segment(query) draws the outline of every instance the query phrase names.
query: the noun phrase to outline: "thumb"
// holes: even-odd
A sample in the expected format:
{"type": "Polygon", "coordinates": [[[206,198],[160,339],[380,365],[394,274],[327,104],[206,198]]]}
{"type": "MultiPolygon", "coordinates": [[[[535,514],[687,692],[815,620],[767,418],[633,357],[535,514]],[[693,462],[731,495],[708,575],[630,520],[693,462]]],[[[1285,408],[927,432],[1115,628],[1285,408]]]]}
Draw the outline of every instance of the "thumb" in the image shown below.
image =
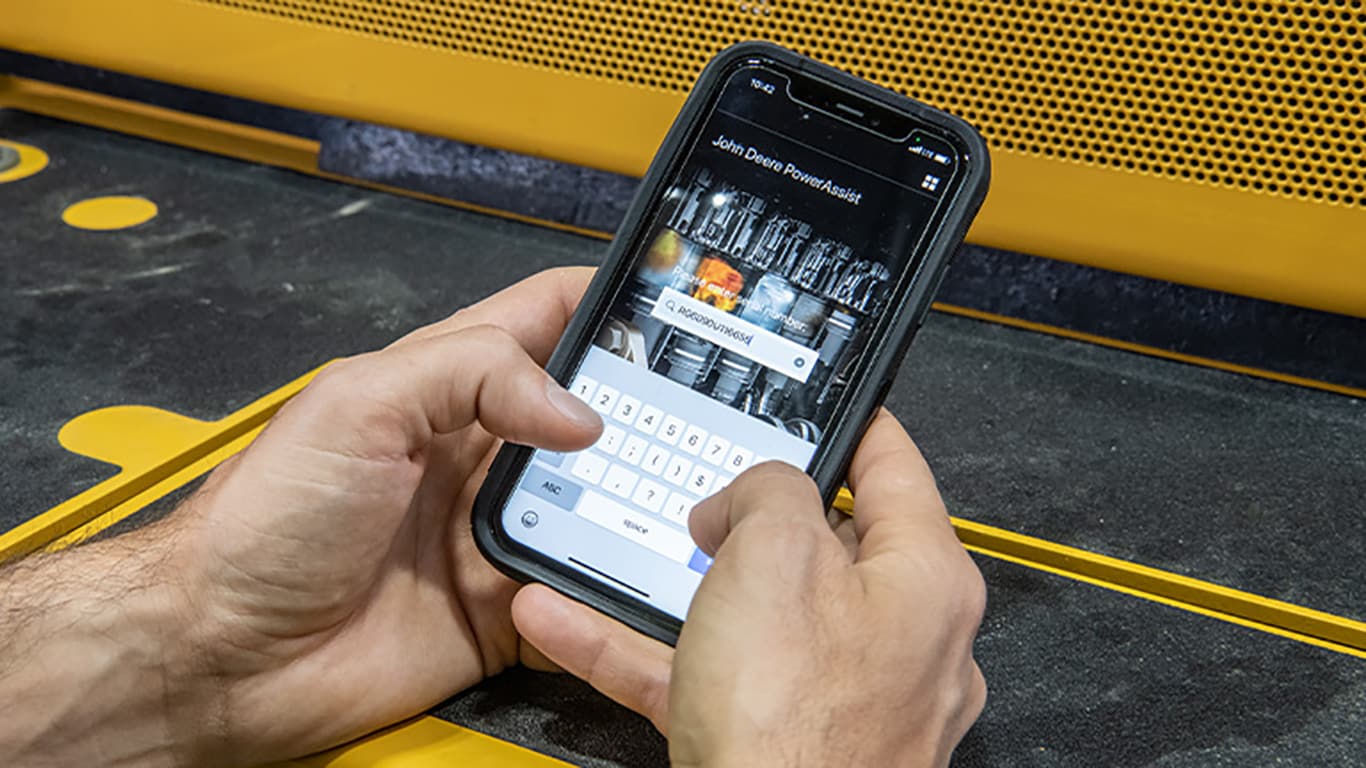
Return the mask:
{"type": "Polygon", "coordinates": [[[275,428],[324,451],[365,458],[388,459],[420,453],[436,435],[455,432],[477,421],[486,430],[509,441],[558,450],[578,449],[590,444],[602,431],[601,417],[546,375],[510,333],[486,324],[407,343],[338,362],[324,370],[310,386],[283,410],[275,428]],[[306,428],[290,429],[301,421],[306,428]]]}
{"type": "Polygon", "coordinates": [[[689,518],[690,533],[700,549],[714,558],[724,541],[743,526],[782,528],[801,534],[814,534],[817,538],[834,536],[825,520],[820,494],[811,478],[791,465],[776,461],[770,461],[747,470],[720,492],[695,506],[689,518]]]}

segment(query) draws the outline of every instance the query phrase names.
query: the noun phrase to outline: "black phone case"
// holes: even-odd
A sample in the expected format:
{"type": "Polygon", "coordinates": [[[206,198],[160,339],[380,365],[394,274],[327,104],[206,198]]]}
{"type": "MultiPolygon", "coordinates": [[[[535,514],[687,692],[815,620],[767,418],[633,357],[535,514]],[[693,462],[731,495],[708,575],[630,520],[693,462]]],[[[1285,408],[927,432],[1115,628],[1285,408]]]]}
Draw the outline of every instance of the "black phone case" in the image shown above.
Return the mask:
{"type": "MultiPolygon", "coordinates": [[[[962,119],[767,42],[743,42],[725,49],[706,66],[656,154],[599,269],[547,365],[547,372],[567,387],[577,359],[629,273],[630,257],[649,224],[651,205],[688,149],[686,142],[699,121],[705,118],[733,66],[749,61],[771,61],[823,79],[857,95],[916,118],[940,130],[967,156],[966,174],[915,270],[904,301],[890,310],[875,327],[869,342],[869,358],[859,365],[865,370],[846,396],[848,405],[831,426],[812,460],[811,473],[828,508],[841,486],[854,450],[888,390],[916,330],[923,321],[951,259],[985,197],[989,181],[989,160],[986,144],[977,131],[962,119]]],[[[515,580],[542,582],[656,639],[675,645],[682,622],[620,592],[608,589],[513,541],[502,529],[500,513],[530,458],[531,448],[506,443],[493,462],[474,504],[472,523],[477,547],[494,566],[515,580]]]]}

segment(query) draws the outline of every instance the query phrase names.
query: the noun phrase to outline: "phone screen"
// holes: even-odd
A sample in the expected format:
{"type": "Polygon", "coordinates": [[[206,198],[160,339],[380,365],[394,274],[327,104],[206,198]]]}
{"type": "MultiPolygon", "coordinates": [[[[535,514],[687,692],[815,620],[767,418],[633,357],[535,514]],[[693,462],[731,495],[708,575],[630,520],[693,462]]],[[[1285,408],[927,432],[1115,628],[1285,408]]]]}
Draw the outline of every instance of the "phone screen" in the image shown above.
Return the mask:
{"type": "Polygon", "coordinates": [[[711,560],[694,545],[687,527],[691,508],[756,463],[776,459],[806,470],[832,421],[868,341],[871,328],[914,265],[919,245],[955,180],[959,156],[948,142],[899,115],[896,136],[842,119],[835,111],[859,108],[804,99],[800,74],[748,63],[727,78],[635,247],[630,271],[569,386],[603,416],[606,428],[595,446],[574,454],[535,451],[503,511],[503,528],[515,542],[681,620],[711,560]]]}

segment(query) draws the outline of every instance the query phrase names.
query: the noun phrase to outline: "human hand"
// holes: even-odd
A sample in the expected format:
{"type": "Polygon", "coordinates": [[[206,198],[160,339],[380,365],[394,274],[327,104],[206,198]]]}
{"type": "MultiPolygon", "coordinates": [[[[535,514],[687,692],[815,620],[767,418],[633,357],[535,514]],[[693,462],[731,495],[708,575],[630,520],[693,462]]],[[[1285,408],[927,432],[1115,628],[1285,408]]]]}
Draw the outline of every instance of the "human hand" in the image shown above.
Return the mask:
{"type": "Polygon", "coordinates": [[[971,652],[986,600],[982,577],[954,535],[927,464],[895,419],[883,410],[873,422],[851,465],[849,481],[856,498],[856,516],[830,529],[813,482],[797,470],[773,462],[751,470],[693,510],[689,528],[701,548],[717,557],[693,600],[675,652],[537,584],[521,589],[512,607],[521,634],[556,663],[666,729],[675,766],[942,765],[984,706],[986,688],[971,652]]]}
{"type": "Polygon", "coordinates": [[[542,369],[592,274],[586,269],[544,272],[380,351],[337,362],[285,406],[255,443],[223,467],[172,518],[176,543],[165,572],[179,581],[195,653],[180,680],[196,691],[175,730],[198,735],[193,762],[246,764],[306,753],[334,745],[429,708],[453,693],[520,661],[545,668],[546,662],[519,642],[508,609],[517,585],[490,567],[472,542],[469,510],[500,438],[562,451],[590,445],[602,430],[599,417],[553,382],[542,369]]]}

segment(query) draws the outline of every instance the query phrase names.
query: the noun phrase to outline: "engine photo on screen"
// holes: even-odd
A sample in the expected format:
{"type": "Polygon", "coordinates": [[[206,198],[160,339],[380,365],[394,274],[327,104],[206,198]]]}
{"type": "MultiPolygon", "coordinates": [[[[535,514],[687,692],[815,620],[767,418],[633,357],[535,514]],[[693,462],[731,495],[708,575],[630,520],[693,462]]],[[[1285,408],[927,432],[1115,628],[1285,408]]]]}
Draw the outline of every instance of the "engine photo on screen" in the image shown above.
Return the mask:
{"type": "Polygon", "coordinates": [[[776,190],[733,184],[708,167],[698,165],[686,184],[668,191],[669,206],[652,236],[640,269],[596,340],[597,346],[809,442],[818,442],[847,379],[845,375],[859,350],[867,319],[882,310],[892,272],[883,260],[866,257],[844,241],[802,219],[776,190]]]}

